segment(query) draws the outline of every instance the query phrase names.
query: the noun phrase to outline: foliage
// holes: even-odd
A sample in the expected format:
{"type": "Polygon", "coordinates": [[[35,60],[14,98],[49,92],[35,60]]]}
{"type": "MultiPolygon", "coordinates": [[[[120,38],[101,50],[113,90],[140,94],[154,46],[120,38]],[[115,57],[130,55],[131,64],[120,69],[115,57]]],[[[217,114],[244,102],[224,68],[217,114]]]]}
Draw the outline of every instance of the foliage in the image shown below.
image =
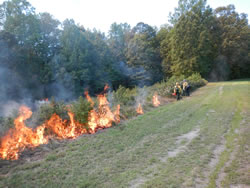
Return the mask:
{"type": "Polygon", "coordinates": [[[126,60],[126,51],[128,48],[128,44],[131,34],[131,29],[129,24],[125,23],[117,24],[115,21],[110,27],[109,34],[108,32],[109,37],[108,42],[109,47],[113,55],[116,62],[125,62],[126,60]]]}
{"type": "Polygon", "coordinates": [[[216,49],[213,45],[212,28],[214,22],[213,18],[212,9],[205,6],[205,1],[199,0],[194,5],[179,17],[176,23],[166,39],[162,41],[162,47],[167,49],[162,49],[163,57],[165,58],[163,62],[163,67],[165,67],[165,74],[170,74],[178,76],[182,75],[189,76],[198,71],[203,77],[208,75],[211,69],[214,53],[212,52],[216,49]]]}
{"type": "Polygon", "coordinates": [[[121,106],[121,112],[122,118],[128,118],[132,117],[136,115],[136,113],[135,109],[136,109],[139,102],[143,105],[143,109],[146,110],[152,107],[152,97],[156,92],[159,96],[166,97],[172,97],[172,95],[176,82],[182,83],[185,78],[191,87],[192,91],[207,84],[207,81],[201,77],[199,73],[195,73],[188,77],[183,76],[185,75],[177,76],[172,76],[170,79],[159,82],[151,86],[142,88],[137,87],[132,89],[126,88],[122,86],[120,86],[117,90],[113,92],[113,102],[116,104],[120,104],[121,106]]]}
{"type": "Polygon", "coordinates": [[[5,132],[11,128],[15,127],[14,126],[14,117],[0,117],[0,136],[3,136],[5,132]]]}
{"type": "Polygon", "coordinates": [[[122,86],[119,86],[119,87],[113,94],[114,99],[115,103],[125,105],[130,105],[134,104],[136,95],[137,95],[137,90],[136,88],[132,89],[126,88],[122,86]]]}
{"type": "Polygon", "coordinates": [[[189,84],[190,85],[192,90],[197,89],[195,88],[201,87],[207,84],[207,81],[201,77],[201,75],[199,73],[195,73],[193,74],[186,79],[189,84]]]}
{"type": "Polygon", "coordinates": [[[133,36],[129,42],[126,56],[128,65],[132,66],[133,67],[141,67],[146,70],[145,73],[149,72],[151,75],[149,79],[148,79],[150,84],[152,84],[162,79],[161,59],[160,57],[159,44],[156,37],[156,32],[155,28],[152,27],[147,24],[141,22],[136,25],[132,30],[133,36]]]}
{"type": "Polygon", "coordinates": [[[244,14],[238,14],[235,10],[234,5],[229,5],[225,7],[219,7],[214,10],[214,15],[216,19],[216,23],[217,31],[215,36],[217,39],[217,44],[219,48],[219,52],[218,56],[224,57],[225,61],[224,61],[229,68],[229,76],[225,79],[232,79],[248,77],[250,76],[250,68],[249,51],[250,37],[249,39],[250,32],[250,28],[248,22],[247,15],[243,13],[244,14]]]}
{"type": "Polygon", "coordinates": [[[91,104],[81,96],[80,96],[78,100],[72,103],[71,108],[70,108],[72,112],[73,112],[75,116],[74,117],[76,121],[82,124],[86,124],[88,121],[88,117],[89,111],[93,109],[93,107],[91,107],[91,104]]]}
{"type": "Polygon", "coordinates": [[[202,0],[179,0],[178,3],[178,7],[174,9],[174,10],[173,14],[172,11],[169,16],[169,20],[173,25],[177,23],[182,15],[184,15],[188,12],[192,10],[192,8],[198,3],[202,3],[204,7],[206,3],[206,1],[202,0]]]}
{"type": "MultiPolygon", "coordinates": [[[[48,63],[53,57],[58,46],[58,43],[56,39],[59,32],[58,28],[59,22],[53,19],[51,15],[44,13],[39,15],[35,14],[34,9],[26,0],[15,0],[11,1],[5,1],[0,7],[2,25],[0,31],[0,38],[1,48],[5,51],[0,54],[0,66],[12,71],[14,75],[18,75],[19,79],[17,80],[25,89],[30,90],[31,95],[35,98],[43,98],[47,96],[46,87],[50,82],[51,84],[52,73],[48,63]]],[[[21,93],[22,88],[18,88],[19,92],[21,93]]],[[[17,96],[8,96],[15,98],[17,96]]]]}
{"type": "Polygon", "coordinates": [[[195,73],[188,77],[183,76],[185,75],[177,76],[173,76],[169,79],[153,85],[154,86],[151,86],[149,90],[151,91],[151,93],[157,92],[159,96],[172,97],[172,95],[176,82],[182,84],[182,83],[184,79],[189,83],[191,90],[194,90],[207,84],[207,81],[201,77],[202,76],[198,73],[195,73]]]}
{"type": "Polygon", "coordinates": [[[53,99],[52,99],[50,103],[45,103],[39,106],[38,110],[37,111],[33,113],[32,118],[31,120],[32,124],[36,125],[44,123],[47,119],[48,121],[52,115],[55,114],[59,115],[62,119],[69,119],[67,112],[68,107],[67,106],[67,105],[63,103],[65,102],[59,101],[58,102],[53,99]]]}

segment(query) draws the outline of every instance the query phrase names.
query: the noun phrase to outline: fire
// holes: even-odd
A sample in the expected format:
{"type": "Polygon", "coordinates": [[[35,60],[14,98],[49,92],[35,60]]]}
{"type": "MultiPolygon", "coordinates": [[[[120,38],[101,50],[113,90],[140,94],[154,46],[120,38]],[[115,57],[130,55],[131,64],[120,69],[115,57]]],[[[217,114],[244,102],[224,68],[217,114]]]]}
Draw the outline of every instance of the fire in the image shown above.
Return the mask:
{"type": "Polygon", "coordinates": [[[137,108],[136,111],[138,114],[143,114],[144,113],[142,107],[140,103],[139,104],[137,108]]]}
{"type": "MultiPolygon", "coordinates": [[[[53,114],[47,121],[33,130],[25,125],[25,120],[29,119],[32,115],[32,111],[28,107],[22,106],[19,110],[19,115],[14,122],[15,126],[12,130],[11,128],[4,137],[0,138],[0,158],[4,159],[13,160],[17,160],[20,152],[21,152],[26,148],[33,148],[38,146],[42,144],[47,144],[50,138],[54,136],[59,139],[73,139],[83,134],[87,134],[88,133],[93,134],[99,129],[111,127],[113,122],[118,123],[120,122],[120,105],[117,105],[116,111],[112,112],[105,94],[101,94],[97,96],[99,103],[98,108],[90,111],[88,117],[88,123],[84,124],[77,122],[74,118],[74,114],[69,109],[68,112],[69,120],[64,120],[59,116],[57,114],[53,114]]],[[[88,94],[88,92],[85,92],[86,97],[93,107],[94,106],[94,102],[88,94]]],[[[109,86],[105,86],[105,92],[109,86]]]]}
{"type": "Polygon", "coordinates": [[[106,84],[104,88],[104,92],[106,92],[109,88],[108,84],[106,84]]]}
{"type": "Polygon", "coordinates": [[[53,114],[49,120],[45,123],[46,127],[52,133],[50,134],[54,134],[60,139],[67,139],[72,138],[72,139],[77,137],[84,133],[87,133],[87,130],[84,128],[82,128],[81,124],[75,121],[74,118],[74,114],[70,112],[68,112],[69,118],[70,116],[70,121],[64,120],[61,119],[57,114],[53,114]]]}
{"type": "MultiPolygon", "coordinates": [[[[119,117],[120,109],[120,105],[118,105],[115,111],[116,112],[112,112],[109,106],[109,102],[108,102],[106,97],[105,94],[101,94],[97,96],[99,103],[98,109],[96,110],[91,110],[89,115],[88,122],[89,128],[90,133],[95,133],[98,128],[107,128],[112,126],[112,122],[114,122],[119,123],[120,121],[120,115],[119,117]]],[[[106,86],[105,87],[106,89],[106,86]]]]}
{"type": "Polygon", "coordinates": [[[27,107],[23,106],[21,106],[19,110],[19,115],[15,120],[14,122],[15,126],[14,128],[9,130],[5,136],[1,139],[0,156],[1,158],[6,159],[18,159],[18,152],[19,152],[23,151],[26,147],[31,148],[36,147],[42,144],[46,144],[48,141],[48,137],[44,136],[44,134],[45,126],[43,125],[37,127],[34,131],[30,128],[25,126],[24,120],[25,122],[25,120],[30,118],[32,114],[31,110],[27,107]]]}
{"type": "Polygon", "coordinates": [[[155,93],[152,99],[152,102],[155,107],[159,106],[160,104],[160,100],[159,102],[157,93],[155,93]]]}
{"type": "Polygon", "coordinates": [[[88,91],[85,91],[84,93],[86,98],[93,108],[94,104],[94,103],[90,96],[89,97],[88,91]]]}

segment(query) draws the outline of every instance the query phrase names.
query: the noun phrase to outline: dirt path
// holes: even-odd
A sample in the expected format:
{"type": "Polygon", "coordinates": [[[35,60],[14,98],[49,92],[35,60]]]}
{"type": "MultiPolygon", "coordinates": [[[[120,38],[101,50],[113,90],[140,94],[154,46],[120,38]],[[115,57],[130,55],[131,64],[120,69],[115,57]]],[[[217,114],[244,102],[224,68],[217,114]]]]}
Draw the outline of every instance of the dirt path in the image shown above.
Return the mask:
{"type": "MultiPolygon", "coordinates": [[[[166,155],[166,156],[158,158],[163,162],[166,162],[168,158],[175,157],[180,153],[186,151],[184,150],[188,149],[188,146],[193,139],[198,136],[199,132],[199,128],[195,130],[191,131],[178,137],[177,138],[176,144],[177,146],[178,147],[171,151],[168,151],[166,155]],[[183,145],[182,142],[185,141],[185,142],[183,145]]],[[[143,184],[151,178],[153,177],[153,173],[151,173],[146,176],[137,178],[133,180],[128,184],[130,184],[130,188],[136,188],[143,184]]],[[[157,165],[151,165],[153,166],[149,166],[146,170],[145,168],[145,172],[149,170],[149,169],[154,172],[156,172],[158,167],[157,165]]]]}

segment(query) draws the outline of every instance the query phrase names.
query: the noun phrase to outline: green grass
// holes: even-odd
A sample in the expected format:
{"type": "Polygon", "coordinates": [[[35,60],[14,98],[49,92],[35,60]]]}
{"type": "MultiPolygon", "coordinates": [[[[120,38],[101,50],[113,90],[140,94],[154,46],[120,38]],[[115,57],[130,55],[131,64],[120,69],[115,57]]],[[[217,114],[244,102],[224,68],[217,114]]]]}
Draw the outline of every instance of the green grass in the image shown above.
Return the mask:
{"type": "Polygon", "coordinates": [[[92,135],[85,135],[73,140],[66,141],[39,147],[33,151],[34,155],[29,157],[30,162],[25,155],[18,161],[0,161],[0,187],[99,187],[106,188],[128,187],[137,185],[141,187],[194,187],[198,185],[216,187],[216,182],[221,173],[226,173],[220,184],[226,187],[232,184],[244,184],[249,185],[249,169],[245,169],[243,164],[249,164],[249,148],[249,139],[250,135],[249,126],[250,101],[249,96],[250,81],[244,81],[230,82],[211,83],[204,87],[199,89],[189,98],[163,106],[120,124],[92,135]],[[182,139],[181,135],[185,135],[197,129],[199,134],[191,140],[182,139]],[[224,139],[225,150],[216,156],[214,152],[217,146],[222,144],[224,139]],[[169,151],[178,151],[177,155],[173,157],[168,156],[169,151]],[[210,166],[211,160],[218,158],[214,166],[210,166]],[[233,159],[232,153],[237,153],[233,159]]]}

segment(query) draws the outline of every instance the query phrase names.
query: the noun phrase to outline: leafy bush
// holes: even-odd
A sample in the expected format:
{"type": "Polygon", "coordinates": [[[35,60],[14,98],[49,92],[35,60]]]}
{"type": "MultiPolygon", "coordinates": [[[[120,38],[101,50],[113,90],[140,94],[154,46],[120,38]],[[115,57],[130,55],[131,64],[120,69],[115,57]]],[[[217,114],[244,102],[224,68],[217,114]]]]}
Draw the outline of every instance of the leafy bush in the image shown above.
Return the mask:
{"type": "Polygon", "coordinates": [[[180,76],[176,77],[178,76],[173,76],[167,81],[168,83],[168,85],[170,85],[174,87],[176,85],[176,81],[177,82],[181,83],[185,78],[185,77],[186,76],[182,75],[180,76]]]}
{"type": "Polygon", "coordinates": [[[91,104],[81,96],[80,96],[78,100],[72,103],[71,107],[71,111],[73,112],[75,116],[75,120],[82,124],[86,124],[88,121],[88,117],[89,111],[93,109],[93,107],[91,107],[91,104]]]}
{"type": "Polygon", "coordinates": [[[61,101],[57,102],[53,98],[50,103],[46,103],[40,106],[39,106],[38,110],[34,113],[33,112],[32,119],[27,123],[31,126],[35,126],[39,125],[43,123],[47,120],[49,120],[52,115],[55,114],[59,115],[62,119],[66,119],[69,120],[68,112],[69,110],[75,114],[74,119],[80,123],[82,124],[86,124],[88,120],[88,114],[89,112],[92,108],[89,102],[82,97],[80,96],[78,100],[74,101],[72,104],[68,105],[64,104],[65,103],[61,101]]]}
{"type": "Polygon", "coordinates": [[[136,109],[134,105],[121,105],[120,112],[121,119],[124,119],[125,120],[130,118],[136,116],[137,112],[136,114],[136,109]]]}
{"type": "Polygon", "coordinates": [[[68,108],[66,104],[62,101],[57,102],[52,98],[50,103],[46,103],[40,106],[39,106],[38,110],[35,113],[34,112],[31,120],[32,124],[36,124],[35,125],[44,123],[45,121],[50,119],[50,118],[54,113],[58,115],[63,119],[69,119],[67,112],[68,112],[67,109],[68,108]]]}
{"type": "Polygon", "coordinates": [[[202,76],[198,73],[194,73],[196,74],[193,74],[187,78],[187,80],[189,84],[190,85],[192,90],[197,89],[195,88],[201,87],[207,84],[207,81],[201,77],[202,76]]]}
{"type": "Polygon", "coordinates": [[[121,115],[122,115],[124,119],[132,117],[136,115],[136,105],[138,101],[138,99],[143,99],[143,109],[147,110],[147,108],[151,108],[152,106],[152,97],[156,92],[159,96],[166,97],[172,97],[172,94],[174,90],[174,85],[175,87],[177,81],[181,84],[182,84],[183,80],[186,79],[193,90],[199,87],[203,86],[207,84],[207,81],[202,78],[199,74],[194,74],[187,78],[185,78],[183,75],[178,77],[174,76],[167,80],[157,83],[152,86],[148,87],[140,88],[129,89],[122,86],[120,86],[114,93],[113,91],[114,102],[117,104],[121,104],[121,115]]]}
{"type": "Polygon", "coordinates": [[[162,81],[161,83],[157,83],[150,87],[149,89],[150,93],[149,94],[151,98],[153,96],[156,91],[158,95],[163,96],[168,96],[169,94],[170,92],[171,94],[171,90],[173,86],[166,81],[162,81]]]}
{"type": "MultiPolygon", "coordinates": [[[[160,82],[162,83],[157,83],[149,88],[150,92],[149,96],[150,98],[153,94],[151,93],[157,92],[159,96],[171,97],[174,90],[174,86],[176,85],[176,82],[178,82],[181,84],[184,82],[182,81],[186,78],[183,75],[179,76],[180,77],[172,76],[169,80],[165,81],[160,82]]],[[[203,86],[207,84],[207,81],[200,76],[200,74],[196,73],[187,78],[186,79],[190,86],[191,86],[191,90],[193,90],[199,87],[203,86]]]]}
{"type": "Polygon", "coordinates": [[[137,90],[136,88],[132,89],[126,88],[122,86],[119,86],[119,87],[113,94],[114,99],[116,104],[131,105],[135,103],[135,99],[137,95],[137,90]]]}

